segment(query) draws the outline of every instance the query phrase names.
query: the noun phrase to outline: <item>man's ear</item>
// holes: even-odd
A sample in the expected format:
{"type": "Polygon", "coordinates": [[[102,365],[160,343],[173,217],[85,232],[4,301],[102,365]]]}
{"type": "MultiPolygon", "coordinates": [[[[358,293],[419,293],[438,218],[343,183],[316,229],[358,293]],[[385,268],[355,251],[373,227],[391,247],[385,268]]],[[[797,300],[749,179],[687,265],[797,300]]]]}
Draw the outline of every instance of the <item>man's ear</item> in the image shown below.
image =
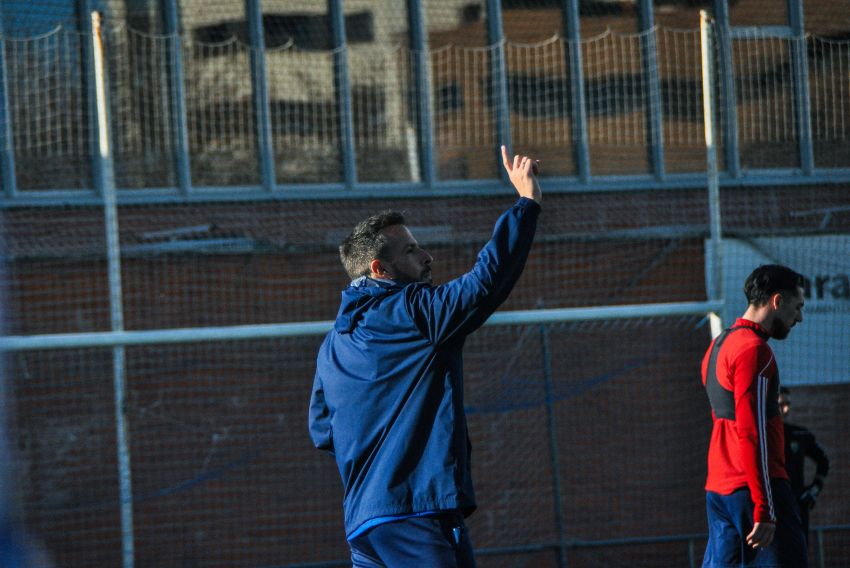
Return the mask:
{"type": "Polygon", "coordinates": [[[775,292],[771,297],[769,303],[772,309],[777,310],[781,305],[783,301],[783,298],[780,292],[775,292]]]}
{"type": "Polygon", "coordinates": [[[382,278],[387,278],[388,276],[387,272],[384,266],[381,261],[377,259],[373,259],[370,263],[369,267],[372,275],[382,278]]]}

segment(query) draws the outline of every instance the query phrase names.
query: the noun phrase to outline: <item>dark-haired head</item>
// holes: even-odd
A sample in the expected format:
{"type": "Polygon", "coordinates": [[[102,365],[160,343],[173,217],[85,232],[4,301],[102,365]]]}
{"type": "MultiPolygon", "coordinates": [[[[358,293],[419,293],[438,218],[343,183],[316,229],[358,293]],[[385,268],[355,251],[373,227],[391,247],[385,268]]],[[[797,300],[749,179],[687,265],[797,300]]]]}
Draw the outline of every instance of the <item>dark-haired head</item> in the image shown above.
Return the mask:
{"type": "Polygon", "coordinates": [[[744,289],[749,305],[744,317],[763,325],[774,339],[785,339],[795,325],[803,320],[802,310],[804,305],[803,290],[803,277],[788,267],[777,265],[762,265],[755,269],[746,280],[744,289]]]}
{"type": "Polygon", "coordinates": [[[350,234],[344,239],[339,247],[340,258],[343,265],[350,278],[353,279],[370,274],[370,264],[373,259],[381,258],[390,239],[383,231],[385,228],[395,225],[405,225],[405,219],[403,214],[397,211],[387,210],[369,217],[358,223],[350,234]]]}
{"type": "Polygon", "coordinates": [[[800,274],[785,266],[773,264],[760,266],[753,271],[745,281],[744,292],[749,304],[757,307],[766,305],[775,293],[789,293],[794,294],[804,285],[803,278],[800,274]]]}

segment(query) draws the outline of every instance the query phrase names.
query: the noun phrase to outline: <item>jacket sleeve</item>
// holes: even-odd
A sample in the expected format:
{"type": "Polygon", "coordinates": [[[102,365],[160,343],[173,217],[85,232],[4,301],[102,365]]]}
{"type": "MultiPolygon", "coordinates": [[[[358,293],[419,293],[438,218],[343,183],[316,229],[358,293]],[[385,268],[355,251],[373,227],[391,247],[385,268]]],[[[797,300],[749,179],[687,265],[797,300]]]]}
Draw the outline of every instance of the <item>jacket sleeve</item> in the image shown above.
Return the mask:
{"type": "Polygon", "coordinates": [[[773,358],[771,350],[765,345],[754,345],[741,351],[734,362],[735,429],[737,433],[741,463],[754,504],[753,518],[755,522],[776,522],[770,487],[767,455],[768,443],[766,438],[767,426],[766,412],[767,408],[768,378],[765,373],[773,358]]]}
{"type": "Polygon", "coordinates": [[[333,456],[334,451],[331,421],[331,412],[325,401],[324,390],[321,378],[318,371],[315,376],[311,397],[309,411],[309,429],[312,440],[316,448],[330,452],[333,456]]]}
{"type": "Polygon", "coordinates": [[[440,286],[432,287],[414,287],[408,302],[414,322],[432,344],[442,344],[466,336],[482,325],[507,297],[521,275],[532,244],[540,209],[539,204],[527,198],[520,198],[515,205],[501,215],[497,221],[491,238],[479,253],[473,269],[460,277],[440,286]]]}

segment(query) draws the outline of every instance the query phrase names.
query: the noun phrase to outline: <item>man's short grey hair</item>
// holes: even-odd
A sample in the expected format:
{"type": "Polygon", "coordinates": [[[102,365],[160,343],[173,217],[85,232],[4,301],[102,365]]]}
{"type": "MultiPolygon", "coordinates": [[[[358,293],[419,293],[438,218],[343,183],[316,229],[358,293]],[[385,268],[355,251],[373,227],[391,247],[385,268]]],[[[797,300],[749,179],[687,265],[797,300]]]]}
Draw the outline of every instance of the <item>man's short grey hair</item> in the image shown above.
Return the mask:
{"type": "Polygon", "coordinates": [[[351,280],[371,274],[370,265],[373,259],[382,258],[389,240],[382,230],[390,226],[405,224],[405,218],[401,212],[390,210],[386,210],[361,221],[356,225],[351,233],[344,239],[339,247],[340,259],[351,280]]]}

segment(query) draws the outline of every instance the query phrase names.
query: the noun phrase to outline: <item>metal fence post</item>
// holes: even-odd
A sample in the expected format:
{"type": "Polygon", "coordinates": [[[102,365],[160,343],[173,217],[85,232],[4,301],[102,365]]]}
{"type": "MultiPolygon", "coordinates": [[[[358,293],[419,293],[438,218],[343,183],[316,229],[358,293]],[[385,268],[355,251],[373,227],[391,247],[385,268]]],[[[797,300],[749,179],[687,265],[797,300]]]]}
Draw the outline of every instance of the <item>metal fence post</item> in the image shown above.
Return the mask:
{"type": "Polygon", "coordinates": [[[352,190],[357,183],[356,157],[354,145],[354,131],[352,105],[352,96],[350,82],[348,62],[348,50],[345,27],[345,18],[342,0],[328,0],[328,8],[333,40],[334,75],[335,95],[337,103],[344,179],[346,188],[352,190]]]}
{"type": "Polygon", "coordinates": [[[813,175],[814,165],[810,96],[807,47],[803,21],[803,9],[801,0],[788,0],[789,23],[792,31],[791,48],[792,57],[795,110],[800,158],[800,163],[803,175],[808,176],[813,175]]]}
{"type": "Polygon", "coordinates": [[[86,96],[88,120],[89,145],[92,185],[95,194],[102,196],[104,182],[102,178],[103,172],[102,158],[98,146],[97,106],[95,81],[93,43],[91,39],[93,32],[91,20],[91,14],[94,9],[95,0],[79,0],[79,14],[80,28],[83,33],[82,38],[82,72],[85,79],[86,96]]]}
{"type": "Polygon", "coordinates": [[[418,145],[420,172],[410,172],[414,176],[419,174],[426,188],[432,188],[436,180],[436,168],[434,160],[431,83],[430,76],[430,54],[428,47],[426,28],[421,0],[408,0],[408,9],[410,36],[410,42],[413,59],[413,78],[415,89],[413,96],[417,108],[418,145]]]}
{"type": "Polygon", "coordinates": [[[688,552],[689,568],[696,568],[695,550],[694,543],[693,539],[688,539],[688,552]]]}
{"type": "Polygon", "coordinates": [[[274,153],[271,132],[270,105],[268,91],[266,68],[264,26],[260,0],[245,0],[245,7],[250,39],[250,58],[252,89],[252,100],[255,122],[254,126],[259,153],[259,163],[262,185],[265,190],[269,192],[274,191],[276,182],[274,153]]]}
{"type": "MultiPolygon", "coordinates": [[[[722,230],[716,142],[715,111],[714,68],[714,48],[713,25],[705,10],[700,10],[700,35],[701,43],[703,105],[705,138],[707,161],[707,175],[710,227],[711,254],[706,269],[711,271],[707,279],[709,300],[723,300],[722,259],[722,230]]],[[[713,321],[713,332],[719,322],[713,321]]]]}
{"type": "Polygon", "coordinates": [[[640,28],[642,35],[641,42],[643,71],[646,82],[647,98],[646,120],[647,126],[647,142],[651,169],[657,179],[664,179],[665,173],[664,140],[660,81],[658,64],[656,35],[653,6],[652,0],[640,0],[640,28]]]}
{"type": "MultiPolygon", "coordinates": [[[[88,37],[90,46],[92,83],[94,98],[95,145],[98,165],[100,169],[96,178],[101,184],[99,189],[103,198],[104,219],[107,254],[111,328],[113,332],[124,331],[123,319],[120,252],[115,181],[112,153],[106,80],[105,50],[103,44],[100,13],[93,11],[89,14],[88,37]]],[[[134,557],[133,504],[131,466],[126,418],[126,378],[125,349],[123,345],[115,345],[113,349],[113,376],[119,479],[123,568],[134,568],[134,557]]]]}
{"type": "Polygon", "coordinates": [[[163,5],[165,20],[165,31],[172,39],[170,47],[170,66],[169,87],[171,91],[171,116],[173,117],[172,136],[176,150],[175,163],[179,189],[184,195],[188,195],[192,188],[187,119],[187,111],[185,97],[183,60],[183,45],[179,22],[179,13],[178,0],[164,0],[163,5]]]}
{"type": "Polygon", "coordinates": [[[714,0],[715,16],[719,39],[719,63],[721,72],[720,81],[723,97],[724,120],[723,125],[723,132],[725,153],[725,168],[732,178],[740,177],[740,158],[736,106],[736,92],[734,80],[734,72],[732,56],[732,41],[730,29],[728,0],[714,0]]]}
{"type": "Polygon", "coordinates": [[[8,90],[8,79],[5,60],[5,47],[6,43],[2,15],[0,13],[0,167],[2,174],[3,191],[8,199],[12,199],[17,192],[14,153],[14,143],[11,114],[9,105],[8,90]]]}
{"type": "Polygon", "coordinates": [[[497,166],[501,179],[507,183],[509,180],[507,172],[501,165],[502,161],[499,145],[506,145],[512,153],[510,118],[510,103],[509,99],[505,40],[502,21],[501,2],[497,0],[486,0],[487,12],[486,16],[488,44],[492,46],[495,51],[491,52],[491,59],[490,63],[492,98],[495,114],[496,132],[495,149],[497,166]]]}
{"type": "Polygon", "coordinates": [[[589,182],[591,175],[587,121],[585,84],[583,73],[582,50],[580,31],[579,0],[564,0],[563,5],[565,28],[565,34],[569,51],[567,63],[570,75],[570,83],[572,95],[571,125],[577,174],[582,183],[589,182]]]}
{"type": "Polygon", "coordinates": [[[563,500],[560,479],[560,471],[558,453],[557,429],[554,405],[554,391],[549,332],[545,325],[540,326],[543,368],[545,383],[545,391],[547,426],[549,437],[550,455],[552,470],[553,496],[556,527],[558,538],[558,568],[566,568],[568,562],[567,553],[565,527],[563,515],[563,500]]]}

